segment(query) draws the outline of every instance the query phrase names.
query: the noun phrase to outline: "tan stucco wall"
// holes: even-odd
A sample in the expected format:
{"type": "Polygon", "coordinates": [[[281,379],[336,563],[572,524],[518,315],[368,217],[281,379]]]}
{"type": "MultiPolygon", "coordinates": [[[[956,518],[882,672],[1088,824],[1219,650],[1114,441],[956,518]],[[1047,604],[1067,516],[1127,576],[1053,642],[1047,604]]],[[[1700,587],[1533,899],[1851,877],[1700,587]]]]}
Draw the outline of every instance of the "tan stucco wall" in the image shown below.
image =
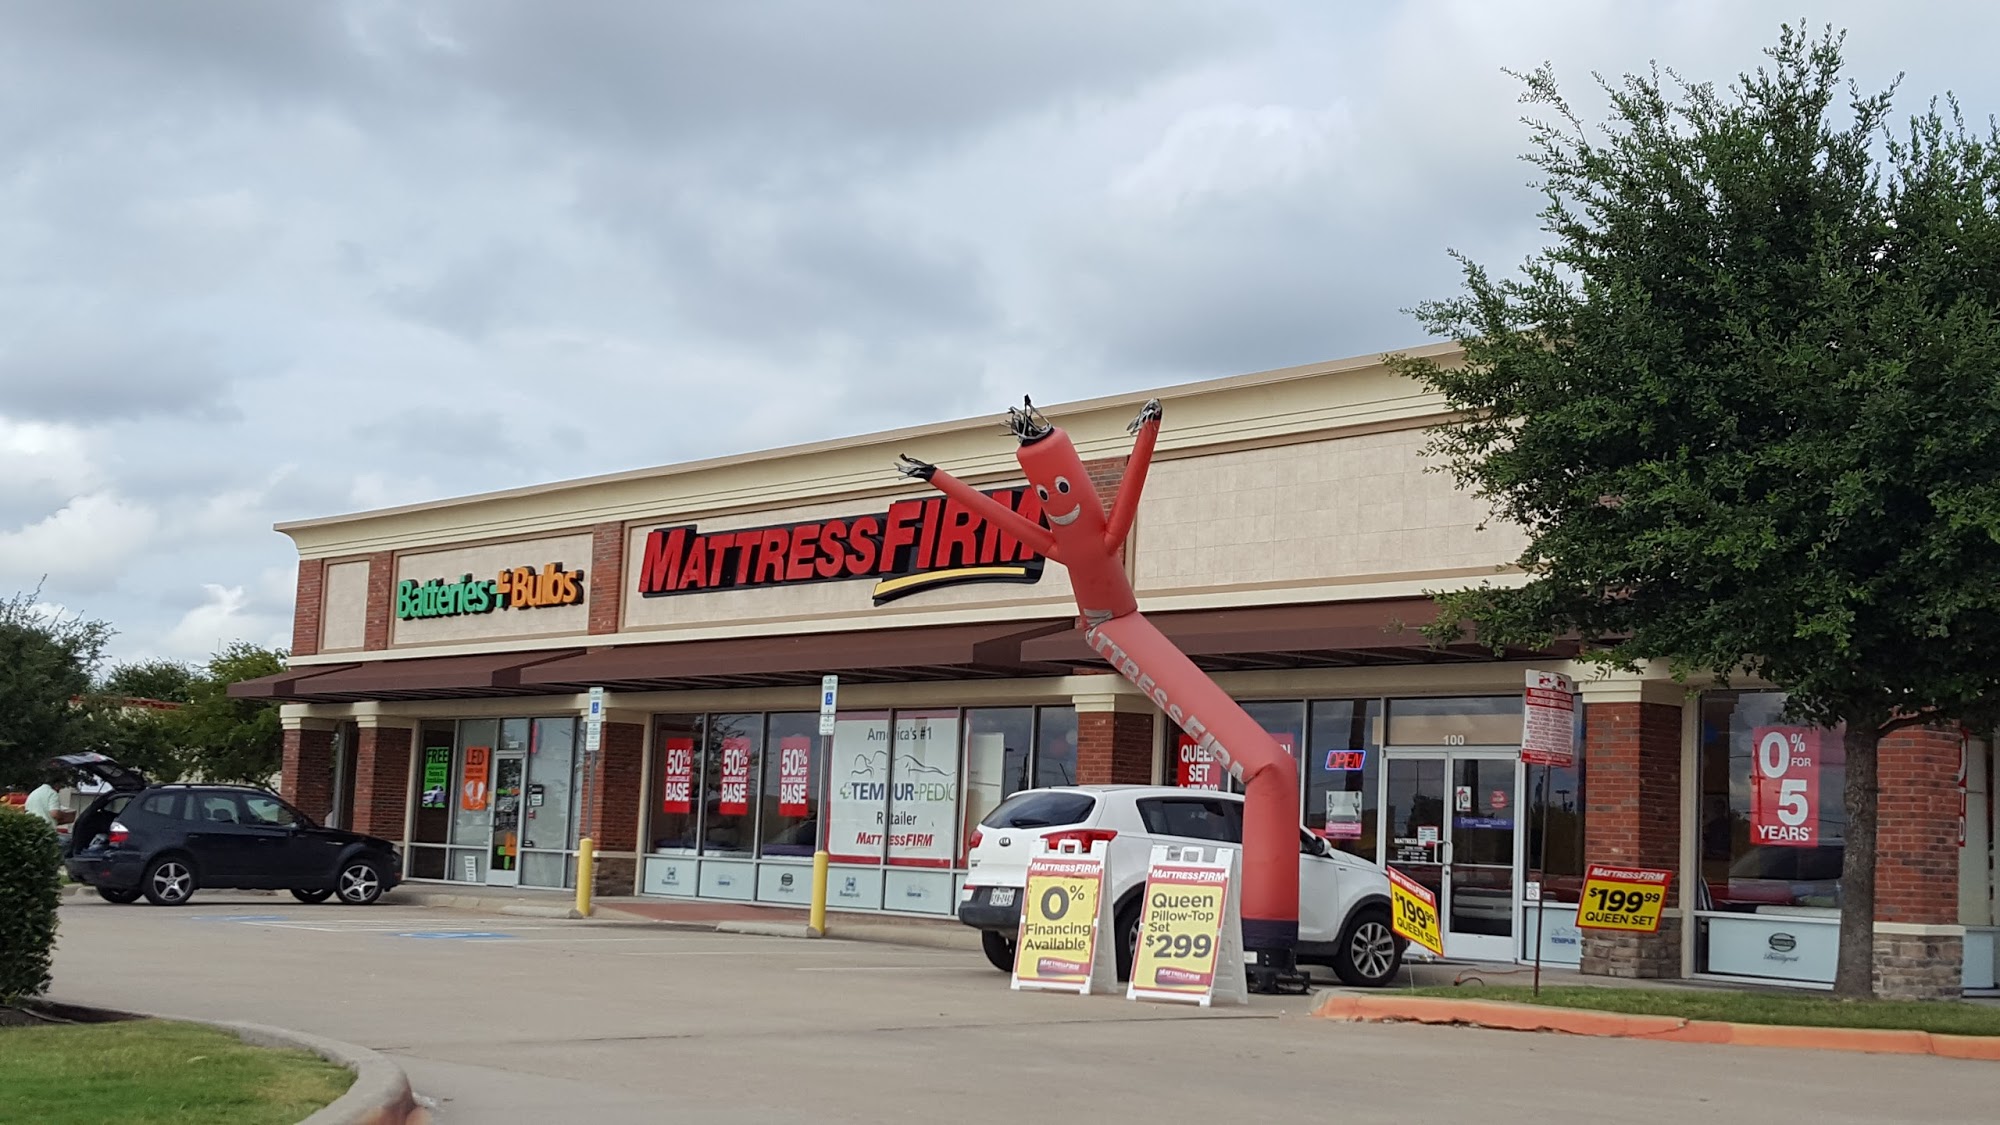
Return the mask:
{"type": "Polygon", "coordinates": [[[1234,590],[1276,588],[1301,589],[1393,577],[1428,577],[1486,573],[1518,556],[1525,539],[1510,525],[1479,531],[1487,506],[1454,488],[1449,475],[1425,471],[1423,429],[1408,429],[1184,458],[1156,464],[1147,483],[1136,552],[1135,579],[1140,596],[1224,595],[1234,590]]]}
{"type": "MultiPolygon", "coordinates": [[[[592,549],[591,535],[583,534],[491,544],[453,550],[404,554],[397,557],[396,584],[412,579],[420,584],[441,577],[450,583],[469,573],[476,579],[493,579],[503,568],[530,567],[539,572],[546,563],[561,563],[564,570],[585,570],[584,586],[587,591],[592,549]]],[[[502,638],[582,634],[588,631],[588,595],[575,605],[506,609],[449,617],[392,621],[391,644],[397,646],[444,644],[502,638]]]]}
{"type": "MultiPolygon", "coordinates": [[[[1443,419],[1442,401],[1371,356],[1161,389],[1167,418],[1133,542],[1135,576],[1148,609],[1417,595],[1443,584],[1489,576],[1518,553],[1519,535],[1509,530],[1475,531],[1484,508],[1454,491],[1449,476],[1425,472],[1419,453],[1424,428],[1443,419]]],[[[894,498],[931,496],[888,469],[899,451],[929,460],[982,488],[1018,481],[1013,443],[993,416],[368,513],[281,525],[305,557],[337,558],[384,550],[398,552],[396,578],[422,580],[559,560],[571,568],[590,567],[590,539],[576,529],[615,523],[626,531],[620,638],[639,641],[988,620],[1060,618],[1072,612],[1065,572],[1051,564],[1037,585],[975,584],[920,593],[874,608],[869,579],[641,597],[637,590],[645,533],[657,526],[693,524],[706,531],[882,512],[894,498]]],[[[588,635],[586,606],[396,623],[392,640],[400,655],[560,645],[588,635]]],[[[1122,456],[1132,447],[1126,426],[1148,392],[1045,407],[1087,459],[1122,456]]],[[[1454,348],[1411,349],[1451,361],[1454,348]]]]}
{"type": "Polygon", "coordinates": [[[356,560],[329,565],[323,573],[320,653],[361,649],[365,642],[367,595],[370,564],[367,560],[356,560]]]}

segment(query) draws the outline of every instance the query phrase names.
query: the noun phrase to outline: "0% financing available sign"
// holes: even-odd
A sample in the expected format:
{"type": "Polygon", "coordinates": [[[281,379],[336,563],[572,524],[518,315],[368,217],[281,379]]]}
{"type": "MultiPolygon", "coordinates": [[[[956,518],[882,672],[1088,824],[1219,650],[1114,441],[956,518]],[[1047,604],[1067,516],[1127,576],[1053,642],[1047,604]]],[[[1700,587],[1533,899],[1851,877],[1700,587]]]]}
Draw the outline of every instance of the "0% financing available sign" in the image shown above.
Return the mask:
{"type": "Polygon", "coordinates": [[[1014,987],[1088,991],[1099,935],[1098,924],[1105,869],[1103,857],[1093,855],[1059,854],[1033,857],[1029,862],[1014,974],[1014,987]]]}

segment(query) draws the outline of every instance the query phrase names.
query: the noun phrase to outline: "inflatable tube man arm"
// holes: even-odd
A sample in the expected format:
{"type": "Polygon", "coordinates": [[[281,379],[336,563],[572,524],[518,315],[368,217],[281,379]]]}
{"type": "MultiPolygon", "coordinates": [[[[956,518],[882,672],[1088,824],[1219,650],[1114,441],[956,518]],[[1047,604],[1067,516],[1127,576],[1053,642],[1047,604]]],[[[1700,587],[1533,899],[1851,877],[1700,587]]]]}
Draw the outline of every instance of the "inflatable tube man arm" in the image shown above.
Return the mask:
{"type": "Polygon", "coordinates": [[[1031,521],[933,465],[904,455],[899,455],[898,471],[908,477],[924,480],[1006,534],[1013,536],[1041,556],[1060,563],[1053,536],[1049,530],[1031,521]]]}
{"type": "Polygon", "coordinates": [[[1116,552],[1125,542],[1135,518],[1164,413],[1158,399],[1148,400],[1127,430],[1137,436],[1105,529],[1105,547],[1108,552],[1116,552]]]}

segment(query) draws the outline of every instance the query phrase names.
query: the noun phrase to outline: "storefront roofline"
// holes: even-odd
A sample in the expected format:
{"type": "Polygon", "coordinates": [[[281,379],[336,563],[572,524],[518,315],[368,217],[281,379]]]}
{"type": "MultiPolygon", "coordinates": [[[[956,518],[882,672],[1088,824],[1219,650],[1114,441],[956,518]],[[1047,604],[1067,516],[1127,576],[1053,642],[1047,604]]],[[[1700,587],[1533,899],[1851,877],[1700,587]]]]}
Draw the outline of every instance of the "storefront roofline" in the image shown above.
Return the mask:
{"type": "MultiPolygon", "coordinates": [[[[923,441],[935,446],[942,438],[981,439],[979,461],[962,465],[966,479],[1014,472],[1010,448],[1000,441],[985,449],[984,437],[999,433],[1004,414],[992,414],[633,470],[338,515],[281,522],[274,529],[295,539],[304,555],[357,548],[377,537],[359,533],[355,526],[378,522],[405,523],[400,517],[436,515],[450,510],[525,501],[582,491],[661,482],[672,478],[735,471],[765,463],[825,456],[878,467],[867,479],[881,478],[880,488],[895,484],[894,477],[878,470],[882,450],[923,441]]],[[[1167,399],[1185,408],[1205,398],[1314,379],[1385,372],[1382,352],[1362,356],[1200,381],[1168,387],[1043,406],[1048,414],[1064,422],[1087,454],[1093,440],[1122,444],[1126,416],[1149,398],[1167,399]]],[[[1425,394],[1411,387],[1390,410],[1376,392],[1364,402],[1351,403],[1357,423],[1415,409],[1425,394]]],[[[1162,440],[1163,451],[1187,440],[1205,446],[1218,441],[1257,435],[1233,432],[1233,423],[1223,420],[1224,431],[1207,425],[1200,434],[1185,427],[1162,440]]],[[[1431,344],[1402,350],[1402,354],[1447,358],[1462,351],[1456,344],[1431,344]]],[[[624,518],[622,513],[577,510],[574,523],[581,525],[603,518],[624,518]]],[[[1417,413],[1435,413],[1435,405],[1421,408],[1417,413]]],[[[503,529],[496,526],[483,533],[500,534],[503,529]]]]}

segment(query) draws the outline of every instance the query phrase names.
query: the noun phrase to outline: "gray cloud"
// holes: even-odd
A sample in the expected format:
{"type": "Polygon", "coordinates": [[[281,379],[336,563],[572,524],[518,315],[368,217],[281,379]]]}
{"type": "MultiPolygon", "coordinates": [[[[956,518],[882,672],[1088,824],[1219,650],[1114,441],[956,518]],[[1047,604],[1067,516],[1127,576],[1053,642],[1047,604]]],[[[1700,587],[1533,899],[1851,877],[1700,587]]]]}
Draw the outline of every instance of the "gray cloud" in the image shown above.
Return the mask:
{"type": "MultiPolygon", "coordinates": [[[[119,624],[118,655],[200,656],[227,632],[281,637],[294,552],[269,522],[709,456],[995,410],[1025,392],[1046,403],[1416,343],[1406,306],[1455,286],[1447,246],[1504,269],[1537,242],[1515,86],[1499,72],[1551,60],[1591,113],[1590,70],[1623,73],[1657,57],[1696,77],[1724,79],[1757,62],[1789,8],[1765,3],[1447,0],[1360,7],[1291,0],[841,4],[777,0],[752,5],[440,0],[0,2],[0,297],[10,309],[0,348],[0,580],[49,573],[49,597],[119,624]]],[[[1826,17],[1854,27],[1850,56],[1865,87],[1908,69],[1905,100],[1955,87],[1975,115],[2000,107],[1986,55],[2000,12],[1969,3],[1894,10],[1843,0],[1826,17]]]]}

